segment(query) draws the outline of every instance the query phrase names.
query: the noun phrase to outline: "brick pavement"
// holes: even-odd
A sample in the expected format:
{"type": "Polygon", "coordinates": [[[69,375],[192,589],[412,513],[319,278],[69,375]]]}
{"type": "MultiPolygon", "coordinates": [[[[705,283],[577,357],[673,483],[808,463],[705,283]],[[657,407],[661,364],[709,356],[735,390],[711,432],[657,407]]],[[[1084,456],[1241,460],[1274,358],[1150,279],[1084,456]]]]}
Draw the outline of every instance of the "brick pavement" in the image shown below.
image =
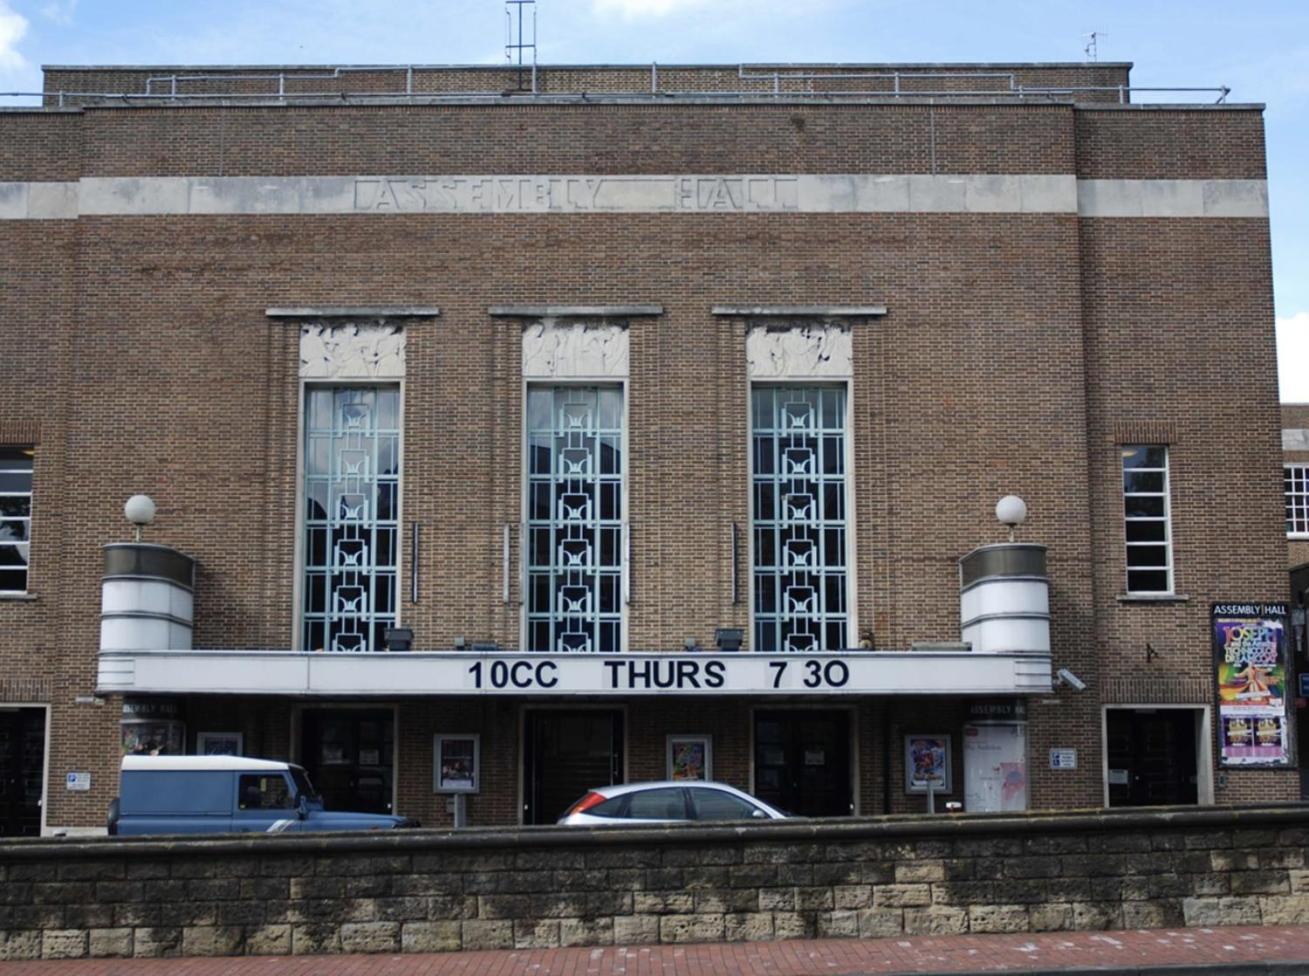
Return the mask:
{"type": "Polygon", "coordinates": [[[0,963],[1,976],[283,976],[592,976],[799,976],[819,973],[835,976],[916,974],[1021,973],[1150,973],[1309,973],[1309,926],[1137,930],[1104,932],[913,937],[875,940],[836,939],[753,943],[479,951],[443,954],[32,961],[0,963]]]}

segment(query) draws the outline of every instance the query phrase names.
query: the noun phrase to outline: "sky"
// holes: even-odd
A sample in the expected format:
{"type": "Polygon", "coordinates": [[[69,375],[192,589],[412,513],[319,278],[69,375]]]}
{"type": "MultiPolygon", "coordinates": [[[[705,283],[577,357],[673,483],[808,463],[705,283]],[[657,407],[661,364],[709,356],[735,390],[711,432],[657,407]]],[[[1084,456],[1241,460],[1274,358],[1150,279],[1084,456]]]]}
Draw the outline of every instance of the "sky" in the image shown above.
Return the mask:
{"type": "MultiPolygon", "coordinates": [[[[1231,87],[1230,101],[1264,103],[1281,400],[1309,403],[1309,181],[1303,178],[1309,147],[1309,2],[1302,0],[957,0],[537,0],[537,62],[566,63],[1085,61],[1092,32],[1098,61],[1133,61],[1133,85],[1140,87],[1231,87]]],[[[506,20],[504,0],[0,0],[0,92],[38,92],[41,64],[503,64],[506,20]]],[[[1204,100],[1207,95],[1137,95],[1132,100],[1204,100]]],[[[22,101],[0,96],[0,107],[22,101]]]]}

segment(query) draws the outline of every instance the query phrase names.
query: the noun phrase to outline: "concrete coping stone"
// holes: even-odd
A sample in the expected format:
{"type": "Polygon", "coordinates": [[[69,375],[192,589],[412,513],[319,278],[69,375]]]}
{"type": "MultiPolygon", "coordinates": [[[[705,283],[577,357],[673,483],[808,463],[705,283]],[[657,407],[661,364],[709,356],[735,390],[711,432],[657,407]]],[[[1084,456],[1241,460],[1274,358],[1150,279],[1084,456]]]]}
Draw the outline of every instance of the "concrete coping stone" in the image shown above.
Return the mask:
{"type": "Polygon", "coordinates": [[[787,305],[765,306],[729,305],[717,305],[712,307],[712,314],[716,316],[733,317],[767,317],[862,318],[886,316],[887,310],[886,305],[787,305]]]}
{"type": "Polygon", "coordinates": [[[317,306],[273,307],[267,308],[265,313],[268,318],[289,318],[300,319],[325,318],[424,318],[440,316],[440,309],[435,306],[402,305],[398,306],[317,306]]]}
{"type": "Polygon", "coordinates": [[[529,318],[564,317],[614,318],[631,317],[660,316],[665,312],[663,306],[658,304],[633,304],[629,305],[600,305],[596,306],[570,305],[495,305],[488,308],[488,314],[494,317],[529,318]]]}
{"type": "Polygon", "coordinates": [[[797,819],[762,824],[751,822],[710,826],[687,824],[640,828],[543,826],[447,830],[408,829],[384,832],[235,835],[131,837],[24,838],[0,842],[0,862],[38,858],[151,857],[173,855],[310,854],[351,852],[376,855],[437,850],[588,848],[599,847],[712,845],[734,840],[835,843],[917,837],[969,838],[996,835],[1019,836],[1033,829],[1056,833],[1111,832],[1126,829],[1309,828],[1309,805],[1290,803],[1282,805],[1212,808],[1177,807],[1123,811],[1096,810],[1022,815],[1004,814],[905,815],[854,818],[838,821],[797,819]]]}

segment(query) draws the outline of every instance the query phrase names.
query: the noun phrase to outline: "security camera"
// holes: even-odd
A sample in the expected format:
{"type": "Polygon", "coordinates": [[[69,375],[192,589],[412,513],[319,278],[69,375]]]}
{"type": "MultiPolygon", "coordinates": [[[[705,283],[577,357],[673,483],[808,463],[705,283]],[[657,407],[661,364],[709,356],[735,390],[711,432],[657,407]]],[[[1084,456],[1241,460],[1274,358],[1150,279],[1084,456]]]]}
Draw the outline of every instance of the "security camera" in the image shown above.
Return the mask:
{"type": "Polygon", "coordinates": [[[1070,670],[1066,668],[1061,668],[1056,673],[1056,679],[1054,683],[1056,687],[1066,684],[1072,687],[1074,690],[1081,691],[1086,689],[1087,685],[1070,670]]]}

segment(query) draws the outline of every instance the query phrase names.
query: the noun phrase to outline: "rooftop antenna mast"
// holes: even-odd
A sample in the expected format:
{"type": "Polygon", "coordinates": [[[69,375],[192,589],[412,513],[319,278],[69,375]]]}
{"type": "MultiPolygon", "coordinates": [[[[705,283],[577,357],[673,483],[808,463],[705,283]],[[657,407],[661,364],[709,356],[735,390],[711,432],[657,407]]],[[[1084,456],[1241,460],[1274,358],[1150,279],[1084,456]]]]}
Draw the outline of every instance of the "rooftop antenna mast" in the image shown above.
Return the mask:
{"type": "Polygon", "coordinates": [[[1098,61],[1098,54],[1097,43],[1100,36],[1108,36],[1095,31],[1083,36],[1087,38],[1088,42],[1084,47],[1084,53],[1088,62],[1094,63],[1098,61]]]}
{"type": "Polygon", "coordinates": [[[530,49],[531,92],[536,95],[537,87],[536,56],[536,0],[505,0],[506,24],[506,61],[512,65],[516,63],[517,71],[517,90],[524,91],[524,52],[530,49]],[[530,41],[525,34],[525,16],[524,7],[531,7],[530,28],[530,41]]]}

